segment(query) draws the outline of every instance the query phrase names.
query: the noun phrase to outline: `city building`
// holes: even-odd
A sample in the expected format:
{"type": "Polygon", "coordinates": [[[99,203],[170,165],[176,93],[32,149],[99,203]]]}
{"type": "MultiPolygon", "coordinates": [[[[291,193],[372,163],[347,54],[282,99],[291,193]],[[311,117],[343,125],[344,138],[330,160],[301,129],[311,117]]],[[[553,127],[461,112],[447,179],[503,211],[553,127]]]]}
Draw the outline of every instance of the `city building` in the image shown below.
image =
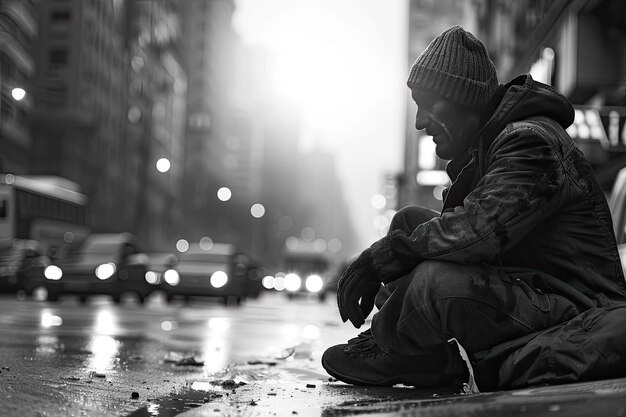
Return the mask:
{"type": "Polygon", "coordinates": [[[232,216],[223,217],[221,212],[224,208],[217,196],[218,190],[226,185],[231,170],[225,170],[225,165],[235,168],[238,160],[231,157],[224,161],[223,156],[230,154],[237,141],[228,132],[230,121],[230,92],[232,81],[236,39],[231,20],[235,7],[234,0],[185,0],[177,2],[181,20],[183,55],[188,73],[186,140],[184,148],[184,162],[182,195],[186,225],[181,231],[182,236],[195,241],[205,236],[217,241],[234,237],[226,235],[231,229],[232,216]]]}
{"type": "Polygon", "coordinates": [[[36,58],[36,72],[32,85],[35,107],[32,119],[33,139],[30,151],[31,158],[28,170],[30,174],[59,176],[77,182],[89,199],[92,223],[95,230],[115,230],[121,227],[120,220],[126,218],[126,208],[120,194],[126,180],[123,175],[122,162],[125,158],[124,142],[126,113],[125,99],[126,83],[126,57],[123,34],[123,3],[118,1],[41,0],[37,2],[39,37],[34,50],[36,58]]]}
{"type": "Polygon", "coordinates": [[[35,58],[33,52],[34,43],[38,34],[37,13],[36,9],[38,1],[32,0],[5,0],[0,3],[0,172],[20,174],[28,173],[28,169],[32,142],[30,123],[33,107],[33,86],[32,81],[35,71],[35,58]]]}
{"type": "Polygon", "coordinates": [[[626,165],[626,3],[621,0],[578,0],[538,1],[524,0],[510,2],[499,0],[476,1],[480,35],[488,45],[502,81],[506,81],[522,73],[531,73],[535,79],[554,86],[575,105],[575,121],[568,131],[592,165],[597,178],[605,190],[609,191],[619,170],[626,165]]]}
{"type": "Polygon", "coordinates": [[[127,45],[129,70],[127,92],[124,172],[125,181],[124,198],[131,209],[126,218],[131,223],[126,227],[134,232],[153,249],[173,250],[179,231],[182,226],[183,213],[181,188],[184,168],[184,146],[186,138],[187,100],[187,72],[182,54],[180,18],[174,2],[163,0],[129,0],[127,4],[127,45]]]}

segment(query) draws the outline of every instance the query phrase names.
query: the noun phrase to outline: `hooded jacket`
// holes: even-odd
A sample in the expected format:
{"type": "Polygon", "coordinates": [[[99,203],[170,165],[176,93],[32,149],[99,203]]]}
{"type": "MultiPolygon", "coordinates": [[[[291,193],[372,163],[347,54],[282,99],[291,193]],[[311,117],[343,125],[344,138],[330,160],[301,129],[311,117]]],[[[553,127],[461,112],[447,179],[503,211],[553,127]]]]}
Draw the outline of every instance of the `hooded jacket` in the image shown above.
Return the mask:
{"type": "Polygon", "coordinates": [[[551,292],[560,294],[575,302],[581,311],[626,300],[626,286],[607,202],[603,192],[595,180],[590,166],[564,129],[573,122],[574,113],[571,104],[550,86],[535,81],[528,75],[522,75],[504,86],[502,99],[478,133],[465,161],[451,160],[447,167],[452,183],[446,193],[441,215],[418,226],[411,234],[396,229],[366,250],[367,269],[378,281],[389,282],[406,274],[422,261],[428,259],[467,264],[487,264],[528,268],[543,272],[542,281],[531,285],[551,292]]]}

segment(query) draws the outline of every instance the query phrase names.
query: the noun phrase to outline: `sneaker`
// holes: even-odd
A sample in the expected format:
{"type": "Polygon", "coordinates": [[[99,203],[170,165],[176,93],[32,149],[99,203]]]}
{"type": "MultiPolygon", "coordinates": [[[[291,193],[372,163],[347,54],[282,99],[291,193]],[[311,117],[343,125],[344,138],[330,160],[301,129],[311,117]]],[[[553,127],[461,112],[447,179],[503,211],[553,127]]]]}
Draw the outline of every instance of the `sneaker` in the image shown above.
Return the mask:
{"type": "Polygon", "coordinates": [[[459,385],[467,374],[464,362],[451,346],[444,344],[440,348],[422,355],[407,355],[385,352],[381,347],[377,345],[369,330],[349,340],[347,344],[336,345],[326,350],[322,357],[322,365],[329,374],[339,380],[353,385],[366,386],[392,386],[398,384],[422,388],[443,387],[455,387],[459,385]]]}

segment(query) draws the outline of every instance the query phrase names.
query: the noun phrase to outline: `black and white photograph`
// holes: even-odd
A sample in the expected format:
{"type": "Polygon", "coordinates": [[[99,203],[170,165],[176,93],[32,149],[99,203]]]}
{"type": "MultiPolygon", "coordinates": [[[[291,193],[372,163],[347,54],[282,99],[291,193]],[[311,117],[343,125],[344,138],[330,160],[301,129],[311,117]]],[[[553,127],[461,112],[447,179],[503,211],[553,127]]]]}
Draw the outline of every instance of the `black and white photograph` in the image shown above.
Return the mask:
{"type": "Polygon", "coordinates": [[[626,1],[615,0],[0,0],[0,416],[13,417],[340,417],[345,416],[626,417],[626,1]]]}

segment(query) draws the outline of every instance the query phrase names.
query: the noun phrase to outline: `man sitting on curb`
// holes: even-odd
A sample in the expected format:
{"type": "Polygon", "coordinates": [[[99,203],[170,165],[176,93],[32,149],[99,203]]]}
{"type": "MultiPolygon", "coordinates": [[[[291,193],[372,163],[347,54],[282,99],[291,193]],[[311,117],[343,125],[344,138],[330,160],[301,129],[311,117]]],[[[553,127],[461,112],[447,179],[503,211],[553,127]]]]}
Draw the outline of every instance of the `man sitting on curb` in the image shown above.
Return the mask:
{"type": "Polygon", "coordinates": [[[507,388],[545,382],[582,380],[624,373],[626,366],[619,349],[626,341],[614,323],[626,323],[626,287],[608,205],[589,165],[565,130],[574,120],[573,106],[551,86],[534,81],[530,75],[522,75],[500,86],[494,66],[483,43],[458,25],[436,37],[413,64],[407,81],[417,108],[415,127],[433,137],[438,157],[445,159],[452,184],[446,191],[441,213],[415,206],[403,208],[394,216],[387,235],[364,250],[339,279],[337,298],[341,318],[359,328],[373,309],[377,295],[379,311],[373,316],[371,328],[346,343],[328,348],[321,361],[329,374],[349,384],[387,386],[402,384],[420,387],[449,387],[465,381],[475,372],[480,389],[507,388]],[[579,334],[591,347],[579,353],[579,334]],[[598,358],[609,355],[602,367],[597,368],[598,358]],[[608,337],[593,339],[594,330],[608,337]]]}

